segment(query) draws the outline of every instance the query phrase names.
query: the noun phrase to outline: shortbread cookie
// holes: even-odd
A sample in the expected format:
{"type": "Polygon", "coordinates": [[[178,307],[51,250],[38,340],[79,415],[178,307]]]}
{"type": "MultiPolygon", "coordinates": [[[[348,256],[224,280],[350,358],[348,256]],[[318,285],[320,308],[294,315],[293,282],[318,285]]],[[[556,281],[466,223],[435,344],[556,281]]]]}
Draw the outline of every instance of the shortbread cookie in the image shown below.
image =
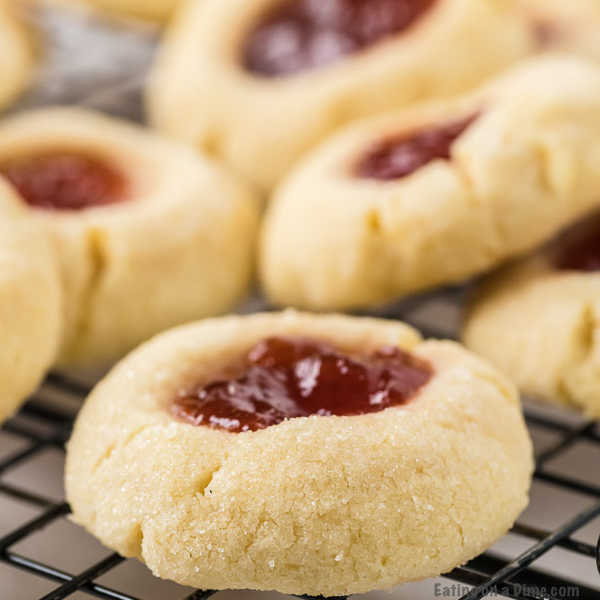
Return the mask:
{"type": "Polygon", "coordinates": [[[29,37],[25,30],[18,14],[19,3],[14,0],[0,0],[0,71],[2,75],[0,79],[0,108],[6,106],[21,93],[29,81],[31,74],[33,62],[33,54],[29,37]]]}
{"type": "Polygon", "coordinates": [[[338,127],[358,117],[375,114],[428,97],[449,96],[470,87],[529,52],[537,45],[532,25],[517,13],[514,0],[405,0],[397,3],[386,0],[335,0],[329,3],[312,0],[207,0],[191,1],[181,10],[166,38],[152,76],[147,98],[151,117],[158,128],[223,158],[247,178],[268,189],[279,180],[298,157],[338,127]]]}
{"type": "Polygon", "coordinates": [[[526,505],[532,467],[532,451],[515,387],[490,367],[452,342],[422,341],[414,330],[400,323],[364,318],[299,314],[291,311],[211,320],[173,330],[153,340],[124,360],[92,393],[79,416],[67,452],[66,487],[75,520],[120,554],[142,559],[156,575],[203,589],[258,589],[326,596],[364,592],[444,573],[483,551],[506,531],[526,505]]]}
{"type": "Polygon", "coordinates": [[[505,269],[484,282],[473,299],[465,320],[464,339],[473,350],[490,359],[515,380],[526,394],[532,397],[577,408],[593,418],[600,418],[600,217],[589,217],[533,256],[505,269]]]}
{"type": "Polygon", "coordinates": [[[31,215],[50,230],[61,262],[65,299],[66,329],[59,366],[92,367],[111,362],[151,335],[176,324],[229,310],[246,292],[251,274],[259,204],[250,192],[222,170],[186,147],[160,138],[125,122],[78,109],[50,109],[17,116],[0,124],[0,173],[18,190],[31,215]]]}
{"type": "Polygon", "coordinates": [[[563,0],[520,0],[525,15],[532,23],[535,28],[541,49],[560,49],[577,53],[600,60],[600,2],[596,0],[578,0],[570,2],[563,0]]]}
{"type": "Polygon", "coordinates": [[[456,100],[372,119],[351,127],[311,154],[279,189],[268,211],[262,236],[261,273],[267,293],[275,304],[324,309],[345,309],[378,305],[432,286],[457,282],[491,267],[509,257],[532,248],[597,204],[600,178],[600,68],[577,58],[543,57],[527,63],[475,93],[456,100]]]}
{"type": "Polygon", "coordinates": [[[54,360],[58,350],[62,328],[62,321],[59,272],[50,243],[40,225],[28,219],[17,198],[6,184],[0,182],[0,330],[2,347],[0,354],[0,422],[10,416],[23,400],[36,389],[46,371],[54,360]]]}

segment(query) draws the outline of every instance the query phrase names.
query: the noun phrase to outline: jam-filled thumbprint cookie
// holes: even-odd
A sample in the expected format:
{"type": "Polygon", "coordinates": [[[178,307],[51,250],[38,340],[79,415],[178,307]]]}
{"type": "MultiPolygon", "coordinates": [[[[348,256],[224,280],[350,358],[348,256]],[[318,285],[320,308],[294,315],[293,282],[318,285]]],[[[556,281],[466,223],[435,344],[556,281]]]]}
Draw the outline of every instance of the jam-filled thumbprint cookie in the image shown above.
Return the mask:
{"type": "Polygon", "coordinates": [[[600,60],[600,2],[596,0],[578,0],[574,2],[566,2],[562,0],[519,0],[525,15],[532,25],[537,36],[540,49],[545,50],[555,50],[559,49],[579,54],[600,60]]]}
{"type": "Polygon", "coordinates": [[[578,409],[593,418],[600,419],[600,215],[592,215],[569,229],[537,253],[491,276],[483,282],[474,295],[465,319],[464,340],[471,349],[488,358],[517,382],[525,394],[534,398],[578,409]]]}
{"type": "Polygon", "coordinates": [[[527,503],[532,467],[532,451],[515,387],[491,367],[452,342],[422,341],[415,331],[401,323],[365,318],[301,314],[292,311],[239,317],[232,316],[184,326],[161,335],[132,353],[93,391],[78,418],[68,449],[66,476],[67,495],[76,521],[122,555],[142,559],[158,576],[203,589],[256,589],[326,596],[364,592],[444,573],[478,554],[506,532],[527,503]]]}
{"type": "Polygon", "coordinates": [[[12,0],[0,0],[0,72],[2,76],[0,80],[0,108],[4,107],[14,100],[23,90],[30,80],[33,64],[33,54],[30,36],[22,22],[22,15],[18,14],[19,8],[19,3],[12,0]]]}
{"type": "Polygon", "coordinates": [[[379,305],[436,285],[454,283],[481,272],[514,255],[530,250],[597,204],[600,179],[600,68],[582,59],[553,56],[533,59],[475,92],[461,98],[369,119],[350,127],[311,153],[279,188],[267,212],[261,240],[261,276],[268,295],[275,304],[323,310],[352,309],[379,305]]]}
{"type": "Polygon", "coordinates": [[[227,311],[245,294],[251,277],[259,204],[253,193],[228,174],[192,150],[115,119],[79,109],[49,109],[18,115],[0,123],[0,176],[12,185],[30,214],[50,231],[61,264],[65,301],[65,332],[58,366],[96,368],[108,364],[150,336],[173,325],[227,311]]]}
{"type": "Polygon", "coordinates": [[[395,108],[423,98],[451,95],[478,84],[481,80],[531,51],[536,46],[531,26],[516,12],[514,0],[252,0],[205,0],[187,2],[174,21],[160,52],[148,89],[148,105],[153,122],[163,131],[217,154],[250,180],[270,189],[298,157],[338,127],[357,118],[395,108]]]}
{"type": "Polygon", "coordinates": [[[0,182],[0,333],[2,347],[0,353],[0,423],[12,414],[24,399],[36,389],[45,373],[57,356],[62,328],[61,289],[58,265],[54,258],[50,241],[41,226],[28,218],[18,199],[5,183],[0,182]]]}

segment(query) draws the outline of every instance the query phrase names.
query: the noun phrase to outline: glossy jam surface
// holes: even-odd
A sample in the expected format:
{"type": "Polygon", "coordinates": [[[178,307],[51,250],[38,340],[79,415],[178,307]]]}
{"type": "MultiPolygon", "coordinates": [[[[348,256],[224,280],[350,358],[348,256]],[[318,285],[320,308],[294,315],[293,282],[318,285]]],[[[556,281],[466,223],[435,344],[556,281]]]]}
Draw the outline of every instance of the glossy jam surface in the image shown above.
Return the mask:
{"type": "Polygon", "coordinates": [[[269,77],[283,76],[324,66],[339,60],[346,55],[357,52],[389,36],[405,31],[438,0],[285,0],[264,16],[249,34],[243,46],[243,64],[247,70],[256,74],[269,77]]]}
{"type": "Polygon", "coordinates": [[[405,405],[432,377],[432,369],[426,362],[396,348],[384,348],[369,356],[349,356],[322,342],[301,338],[272,337],[261,341],[250,350],[239,365],[234,365],[230,371],[237,372],[235,376],[222,378],[189,393],[183,393],[173,402],[172,409],[177,417],[186,422],[232,432],[254,431],[278,424],[287,419],[312,415],[332,416],[355,415],[377,412],[393,406],[405,405]]]}
{"type": "Polygon", "coordinates": [[[559,243],[559,248],[556,260],[556,265],[559,269],[591,272],[600,271],[600,216],[596,216],[583,222],[570,230],[559,243]]]}
{"type": "Polygon", "coordinates": [[[475,120],[476,116],[471,117],[443,125],[421,130],[408,135],[388,138],[377,144],[358,162],[355,173],[358,177],[385,181],[399,179],[409,175],[436,159],[449,160],[452,145],[457,139],[475,120]]]}
{"type": "Polygon", "coordinates": [[[99,160],[69,152],[58,152],[23,158],[13,159],[0,163],[0,173],[11,182],[25,201],[32,207],[49,210],[66,211],[75,211],[97,206],[113,204],[124,200],[126,184],[123,175],[99,160]]]}

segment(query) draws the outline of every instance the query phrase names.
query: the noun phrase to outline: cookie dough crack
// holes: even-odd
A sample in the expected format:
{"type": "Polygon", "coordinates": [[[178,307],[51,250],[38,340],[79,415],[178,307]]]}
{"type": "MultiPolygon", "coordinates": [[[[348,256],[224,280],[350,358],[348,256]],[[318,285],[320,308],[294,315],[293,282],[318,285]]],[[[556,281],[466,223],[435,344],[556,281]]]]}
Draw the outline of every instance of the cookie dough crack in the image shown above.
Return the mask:
{"type": "Polygon", "coordinates": [[[140,435],[153,426],[149,425],[145,425],[133,430],[121,444],[117,444],[116,442],[109,444],[105,451],[98,459],[90,471],[92,476],[100,469],[102,465],[111,460],[117,450],[121,451],[129,445],[140,435]]]}
{"type": "Polygon", "coordinates": [[[484,381],[496,388],[499,393],[507,400],[505,401],[512,403],[519,402],[517,398],[505,384],[498,378],[486,371],[476,371],[476,375],[484,381]]]}
{"type": "Polygon", "coordinates": [[[113,454],[117,444],[113,442],[107,446],[104,453],[100,456],[92,467],[90,475],[94,476],[99,469],[101,465],[109,460],[113,454]]]}
{"type": "Polygon", "coordinates": [[[592,352],[594,347],[595,333],[597,325],[594,308],[589,302],[584,307],[582,311],[580,322],[577,333],[578,346],[580,359],[579,362],[584,362],[588,359],[592,352]]]}
{"type": "Polygon", "coordinates": [[[553,167],[551,158],[552,154],[552,149],[541,143],[534,147],[534,151],[536,155],[537,162],[539,169],[539,182],[542,189],[549,194],[557,194],[556,186],[553,183],[553,175],[552,177],[553,167]]]}
{"type": "Polygon", "coordinates": [[[569,382],[574,372],[578,370],[590,360],[595,348],[595,337],[598,324],[594,307],[589,301],[582,308],[578,323],[575,329],[572,356],[568,363],[558,376],[557,387],[557,391],[563,398],[566,403],[578,409],[585,408],[585,406],[573,392],[570,387],[569,382]]]}
{"type": "Polygon", "coordinates": [[[501,249],[503,247],[507,234],[503,229],[497,215],[494,214],[484,196],[479,193],[474,179],[469,170],[468,162],[462,160],[458,157],[453,157],[453,166],[455,174],[462,184],[463,188],[463,192],[472,210],[485,212],[487,218],[486,229],[488,230],[486,235],[481,234],[482,246],[480,253],[485,255],[490,260],[495,260],[503,253],[501,249]]]}
{"type": "MultiPolygon", "coordinates": [[[[78,310],[78,317],[75,331],[76,331],[74,343],[76,349],[89,331],[92,319],[91,313],[93,308],[97,292],[100,287],[107,269],[108,259],[104,239],[104,234],[101,230],[95,229],[89,232],[87,243],[87,251],[90,267],[90,272],[85,290],[83,291],[78,310]]],[[[76,355],[77,350],[73,351],[76,355]]]]}
{"type": "Polygon", "coordinates": [[[144,529],[146,527],[147,521],[145,518],[143,521],[135,525],[132,535],[135,541],[131,544],[135,549],[133,556],[140,559],[145,560],[144,553],[144,540],[145,536],[144,529]]]}
{"type": "Polygon", "coordinates": [[[379,209],[373,208],[366,213],[365,218],[365,223],[368,231],[371,235],[376,236],[380,236],[383,230],[382,219],[379,209]]]}
{"type": "Polygon", "coordinates": [[[465,539],[464,530],[462,525],[457,519],[453,518],[453,520],[457,529],[459,535],[460,541],[460,546],[461,548],[465,548],[465,539]]]}
{"type": "Polygon", "coordinates": [[[224,134],[216,130],[207,133],[198,145],[206,152],[206,154],[215,159],[222,155],[225,147],[226,147],[226,140],[224,134]]]}
{"type": "Polygon", "coordinates": [[[213,492],[211,488],[214,478],[223,467],[222,463],[209,472],[205,473],[198,484],[197,493],[205,497],[209,497],[212,496],[213,492]]]}
{"type": "Polygon", "coordinates": [[[476,193],[476,186],[473,177],[470,173],[468,165],[468,161],[461,160],[461,157],[452,154],[452,165],[456,175],[463,185],[465,195],[468,199],[472,207],[478,207],[482,204],[481,200],[476,193]]]}

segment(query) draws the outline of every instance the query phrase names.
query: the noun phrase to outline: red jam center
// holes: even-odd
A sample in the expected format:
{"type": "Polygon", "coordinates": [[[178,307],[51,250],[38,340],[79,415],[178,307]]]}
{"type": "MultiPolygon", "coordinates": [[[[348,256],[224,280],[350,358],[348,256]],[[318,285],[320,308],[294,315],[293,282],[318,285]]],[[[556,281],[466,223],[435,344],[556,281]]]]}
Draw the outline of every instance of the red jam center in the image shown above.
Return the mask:
{"type": "Polygon", "coordinates": [[[295,338],[273,337],[261,341],[249,351],[241,366],[235,367],[236,376],[216,381],[177,398],[172,407],[174,414],[181,419],[190,423],[233,432],[254,431],[278,424],[287,419],[312,415],[330,416],[357,415],[381,411],[389,407],[406,404],[432,378],[432,369],[427,363],[397,348],[384,348],[369,356],[349,356],[339,352],[327,344],[311,340],[295,338]]]}
{"type": "Polygon", "coordinates": [[[375,145],[367,155],[361,159],[356,168],[356,175],[362,178],[382,180],[390,180],[399,179],[409,175],[436,159],[450,160],[451,156],[451,146],[457,139],[475,120],[475,115],[468,118],[441,126],[425,129],[405,136],[387,139],[375,145]]]}
{"type": "Polygon", "coordinates": [[[265,16],[250,33],[243,47],[243,62],[246,69],[259,75],[271,77],[287,75],[327,65],[369,46],[387,37],[404,31],[433,5],[436,0],[286,0],[265,16]]]}
{"type": "Polygon", "coordinates": [[[0,174],[8,179],[27,203],[34,207],[50,210],[71,211],[120,202],[124,199],[125,181],[121,174],[99,160],[69,152],[62,152],[9,160],[0,165],[0,174]]]}
{"type": "Polygon", "coordinates": [[[568,232],[564,240],[558,243],[560,248],[557,256],[556,265],[559,269],[591,272],[600,271],[600,216],[599,216],[580,224],[568,232]]]}

